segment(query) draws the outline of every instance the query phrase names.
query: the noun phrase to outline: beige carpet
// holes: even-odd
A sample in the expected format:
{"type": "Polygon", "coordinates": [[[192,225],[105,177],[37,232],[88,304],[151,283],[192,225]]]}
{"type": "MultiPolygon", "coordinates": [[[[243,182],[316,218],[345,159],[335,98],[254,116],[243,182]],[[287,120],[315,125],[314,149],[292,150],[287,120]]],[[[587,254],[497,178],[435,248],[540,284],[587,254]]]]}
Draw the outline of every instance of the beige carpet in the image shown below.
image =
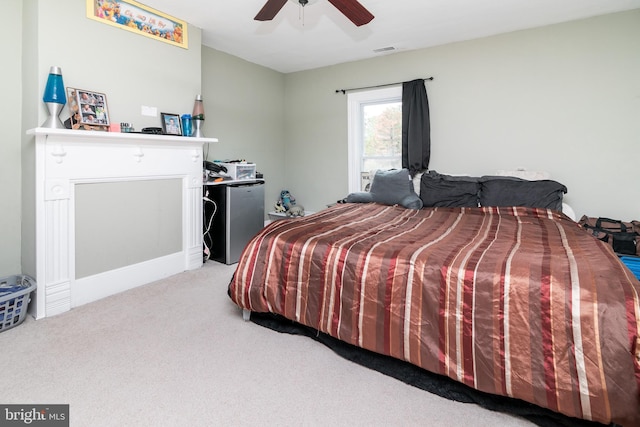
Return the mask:
{"type": "Polygon", "coordinates": [[[345,360],[321,344],[305,337],[281,334],[242,320],[241,311],[227,298],[226,289],[235,267],[209,261],[199,270],[187,272],[74,309],[67,313],[37,321],[29,316],[21,326],[0,333],[0,364],[4,370],[1,376],[0,403],[53,404],[70,404],[71,426],[319,426],[531,426],[530,422],[508,415],[487,411],[475,405],[449,401],[345,360]]]}

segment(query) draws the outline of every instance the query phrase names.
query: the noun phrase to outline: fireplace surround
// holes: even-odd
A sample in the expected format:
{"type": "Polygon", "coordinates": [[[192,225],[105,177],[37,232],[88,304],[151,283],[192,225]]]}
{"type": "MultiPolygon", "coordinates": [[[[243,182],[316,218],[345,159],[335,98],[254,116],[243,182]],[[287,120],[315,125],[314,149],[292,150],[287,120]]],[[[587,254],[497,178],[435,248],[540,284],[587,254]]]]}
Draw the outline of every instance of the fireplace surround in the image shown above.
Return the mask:
{"type": "MultiPolygon", "coordinates": [[[[217,138],[193,138],[177,136],[36,128],[26,132],[35,137],[34,219],[35,223],[35,277],[37,284],[36,296],[32,300],[30,311],[38,319],[62,313],[83,304],[187,270],[196,269],[202,266],[202,179],[203,143],[217,142],[217,138]],[[179,223],[172,226],[181,227],[181,242],[175,252],[83,277],[76,277],[76,222],[75,213],[77,185],[97,183],[119,183],[149,181],[177,181],[182,192],[176,198],[182,205],[179,223]]],[[[131,237],[133,242],[138,237],[133,230],[131,237]]]]}

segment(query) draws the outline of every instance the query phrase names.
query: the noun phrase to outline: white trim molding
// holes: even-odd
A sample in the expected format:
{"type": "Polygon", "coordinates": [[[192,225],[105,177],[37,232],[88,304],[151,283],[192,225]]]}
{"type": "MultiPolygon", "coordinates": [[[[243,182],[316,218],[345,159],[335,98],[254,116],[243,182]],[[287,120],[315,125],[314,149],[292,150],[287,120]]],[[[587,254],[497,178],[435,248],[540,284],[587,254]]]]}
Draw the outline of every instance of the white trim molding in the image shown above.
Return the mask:
{"type": "Polygon", "coordinates": [[[348,111],[348,160],[349,182],[349,193],[361,191],[362,146],[363,134],[363,109],[365,105],[397,101],[401,101],[402,97],[402,85],[392,87],[347,93],[348,111]]]}

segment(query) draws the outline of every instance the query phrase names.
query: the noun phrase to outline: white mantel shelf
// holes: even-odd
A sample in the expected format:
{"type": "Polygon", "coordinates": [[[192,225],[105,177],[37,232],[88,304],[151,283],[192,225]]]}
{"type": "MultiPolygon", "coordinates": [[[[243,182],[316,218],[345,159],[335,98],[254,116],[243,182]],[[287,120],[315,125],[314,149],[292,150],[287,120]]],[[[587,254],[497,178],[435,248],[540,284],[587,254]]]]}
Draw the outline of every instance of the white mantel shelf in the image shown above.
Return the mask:
{"type": "Polygon", "coordinates": [[[204,143],[218,142],[217,138],[199,138],[165,135],[37,128],[26,131],[35,138],[35,244],[37,292],[32,311],[38,319],[67,311],[74,307],[184,271],[199,268],[202,264],[202,147],[204,143]],[[182,223],[182,250],[178,253],[75,280],[75,184],[163,179],[182,179],[183,202],[182,223]]]}
{"type": "Polygon", "coordinates": [[[218,142],[218,138],[199,138],[168,135],[147,134],[139,133],[125,133],[79,130],[58,129],[44,128],[35,128],[27,131],[28,135],[46,135],[62,137],[69,141],[82,141],[86,142],[88,137],[92,142],[103,141],[116,141],[122,144],[171,144],[176,143],[197,146],[201,146],[205,143],[218,142]]]}

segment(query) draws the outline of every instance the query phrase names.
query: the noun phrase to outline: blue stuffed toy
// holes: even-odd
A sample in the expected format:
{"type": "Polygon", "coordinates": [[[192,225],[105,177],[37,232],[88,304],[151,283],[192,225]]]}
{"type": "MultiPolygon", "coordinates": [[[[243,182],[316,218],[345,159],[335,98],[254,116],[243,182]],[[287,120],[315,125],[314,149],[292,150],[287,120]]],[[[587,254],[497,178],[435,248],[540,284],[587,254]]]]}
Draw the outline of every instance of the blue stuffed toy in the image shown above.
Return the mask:
{"type": "Polygon", "coordinates": [[[305,215],[304,206],[297,206],[295,199],[288,190],[282,190],[280,194],[280,199],[276,203],[276,212],[284,212],[289,217],[301,217],[305,215]]]}
{"type": "Polygon", "coordinates": [[[280,195],[280,199],[279,201],[284,208],[288,211],[290,207],[295,206],[296,202],[295,199],[288,190],[282,190],[280,195]]]}

